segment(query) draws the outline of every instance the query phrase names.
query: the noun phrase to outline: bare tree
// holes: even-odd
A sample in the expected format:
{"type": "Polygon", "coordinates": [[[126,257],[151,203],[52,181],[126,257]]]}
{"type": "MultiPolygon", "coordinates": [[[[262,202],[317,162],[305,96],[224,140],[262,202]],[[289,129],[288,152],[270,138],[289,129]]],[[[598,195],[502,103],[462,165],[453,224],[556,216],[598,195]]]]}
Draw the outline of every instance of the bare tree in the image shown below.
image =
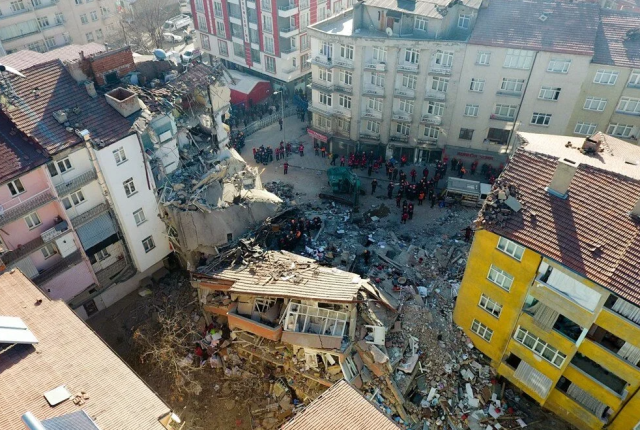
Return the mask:
{"type": "Polygon", "coordinates": [[[148,45],[154,48],[163,48],[163,26],[166,21],[180,12],[179,3],[175,0],[136,0],[127,10],[120,14],[120,21],[116,30],[113,35],[114,43],[135,46],[140,50],[148,45]]]}

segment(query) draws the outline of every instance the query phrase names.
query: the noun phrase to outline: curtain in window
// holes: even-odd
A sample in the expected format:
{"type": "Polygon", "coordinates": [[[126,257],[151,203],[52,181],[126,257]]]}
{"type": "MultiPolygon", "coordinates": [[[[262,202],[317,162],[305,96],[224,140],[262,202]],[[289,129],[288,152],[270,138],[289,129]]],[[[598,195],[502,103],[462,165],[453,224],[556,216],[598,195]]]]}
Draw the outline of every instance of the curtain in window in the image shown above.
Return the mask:
{"type": "Polygon", "coordinates": [[[620,349],[616,354],[635,365],[640,361],[640,349],[633,345],[628,342],[626,342],[620,349]]]}
{"type": "Polygon", "coordinates": [[[559,316],[559,313],[551,308],[539,302],[534,305],[528,309],[534,312],[534,324],[543,330],[549,332],[553,327],[559,316]]]}
{"type": "Polygon", "coordinates": [[[539,395],[545,399],[553,383],[553,381],[524,361],[521,361],[516,370],[514,376],[539,395]]]}
{"type": "Polygon", "coordinates": [[[640,324],[640,308],[622,299],[618,298],[612,307],[612,310],[622,315],[635,322],[640,324]]]}
{"type": "Polygon", "coordinates": [[[608,406],[593,397],[585,391],[573,383],[572,382],[567,391],[567,395],[592,413],[599,418],[602,418],[608,406]]]}

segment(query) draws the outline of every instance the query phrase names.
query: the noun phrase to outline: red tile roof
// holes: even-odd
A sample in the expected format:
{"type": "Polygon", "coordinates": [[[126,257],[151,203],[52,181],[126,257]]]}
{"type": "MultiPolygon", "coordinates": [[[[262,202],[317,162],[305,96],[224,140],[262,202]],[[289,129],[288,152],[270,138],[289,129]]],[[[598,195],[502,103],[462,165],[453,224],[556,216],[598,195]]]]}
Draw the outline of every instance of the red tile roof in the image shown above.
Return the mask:
{"type": "Polygon", "coordinates": [[[40,420],[55,417],[84,409],[101,429],[136,430],[164,430],[158,419],[170,412],[168,407],[90,328],[61,301],[48,300],[18,269],[0,276],[0,315],[19,317],[37,338],[39,343],[35,345],[16,345],[0,354],[0,428],[4,430],[24,430],[20,417],[29,410],[40,420]],[[64,384],[72,395],[84,390],[89,397],[82,406],[76,406],[70,399],[51,408],[42,394],[64,384]],[[36,304],[36,300],[42,300],[41,304],[36,304]]]}
{"type": "Polygon", "coordinates": [[[489,0],[489,8],[481,8],[469,41],[470,44],[518,49],[546,51],[582,55],[593,55],[594,46],[599,17],[599,8],[597,4],[578,3],[548,2],[541,0],[489,0]],[[538,19],[544,12],[547,17],[545,21],[538,19]]]}
{"type": "Polygon", "coordinates": [[[11,123],[5,116],[0,113],[0,184],[21,175],[47,162],[47,158],[43,149],[27,139],[17,132],[11,123]]]}
{"type": "Polygon", "coordinates": [[[364,397],[346,381],[342,380],[335,384],[314,401],[303,411],[299,413],[291,420],[282,426],[281,430],[394,430],[399,430],[398,426],[389,418],[364,397]]]}
{"type": "Polygon", "coordinates": [[[30,67],[57,59],[59,59],[64,62],[79,59],[81,51],[85,57],[101,52],[106,51],[106,47],[98,43],[92,42],[82,45],[70,45],[59,48],[43,53],[28,50],[24,50],[5,56],[0,59],[0,64],[12,67],[20,71],[24,70],[30,67]]]}
{"type": "Polygon", "coordinates": [[[26,78],[21,78],[14,75],[11,79],[13,88],[18,98],[0,106],[21,131],[33,138],[51,154],[53,154],[82,142],[81,138],[69,131],[52,116],[54,112],[63,109],[79,108],[79,114],[69,112],[69,121],[71,126],[80,130],[88,129],[93,139],[102,139],[108,145],[130,134],[131,124],[111,107],[101,95],[94,99],[90,97],[85,88],[76,82],[59,60],[56,60],[33,66],[22,71],[26,78]]]}
{"type": "Polygon", "coordinates": [[[603,10],[601,13],[601,23],[598,29],[595,46],[595,53],[593,59],[593,63],[608,65],[613,65],[623,67],[640,68],[640,33],[633,37],[629,37],[627,33],[630,31],[640,31],[640,17],[637,13],[603,10]]]}
{"type": "Polygon", "coordinates": [[[575,272],[609,289],[618,295],[640,306],[640,223],[629,215],[640,196],[640,147],[606,135],[605,151],[594,155],[585,155],[577,150],[583,143],[574,137],[541,135],[520,133],[528,143],[518,149],[509,162],[497,183],[516,186],[517,198],[523,206],[522,211],[508,215],[503,224],[484,224],[485,228],[499,235],[506,237],[556,261],[575,272]],[[563,199],[549,194],[545,189],[550,183],[559,160],[565,158],[580,163],[570,185],[567,198],[563,199]],[[565,147],[566,141],[572,141],[573,147],[565,147]]]}

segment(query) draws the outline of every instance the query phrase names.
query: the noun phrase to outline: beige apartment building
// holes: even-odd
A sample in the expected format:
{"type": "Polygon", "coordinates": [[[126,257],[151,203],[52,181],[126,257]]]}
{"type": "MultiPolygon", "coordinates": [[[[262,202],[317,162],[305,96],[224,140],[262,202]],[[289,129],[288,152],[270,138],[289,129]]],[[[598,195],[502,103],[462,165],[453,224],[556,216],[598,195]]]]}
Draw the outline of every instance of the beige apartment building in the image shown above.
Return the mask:
{"type": "Polygon", "coordinates": [[[43,52],[73,43],[80,44],[91,42],[103,42],[108,32],[112,30],[115,20],[115,2],[103,0],[0,0],[0,43],[2,47],[0,54],[9,54],[20,50],[27,49],[39,52],[43,52]]]}

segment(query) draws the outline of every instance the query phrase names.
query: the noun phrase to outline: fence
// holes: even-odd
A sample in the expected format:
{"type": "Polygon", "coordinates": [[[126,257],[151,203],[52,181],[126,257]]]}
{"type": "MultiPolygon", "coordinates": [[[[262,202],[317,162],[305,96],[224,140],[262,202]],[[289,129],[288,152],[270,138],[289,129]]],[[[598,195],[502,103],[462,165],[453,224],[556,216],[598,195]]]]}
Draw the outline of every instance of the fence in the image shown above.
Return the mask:
{"type": "MultiPolygon", "coordinates": [[[[259,130],[277,122],[283,115],[279,112],[273,114],[251,123],[246,127],[242,130],[246,137],[258,131],[259,130]]],[[[296,114],[296,106],[291,106],[284,109],[284,117],[292,116],[296,114]]]]}

